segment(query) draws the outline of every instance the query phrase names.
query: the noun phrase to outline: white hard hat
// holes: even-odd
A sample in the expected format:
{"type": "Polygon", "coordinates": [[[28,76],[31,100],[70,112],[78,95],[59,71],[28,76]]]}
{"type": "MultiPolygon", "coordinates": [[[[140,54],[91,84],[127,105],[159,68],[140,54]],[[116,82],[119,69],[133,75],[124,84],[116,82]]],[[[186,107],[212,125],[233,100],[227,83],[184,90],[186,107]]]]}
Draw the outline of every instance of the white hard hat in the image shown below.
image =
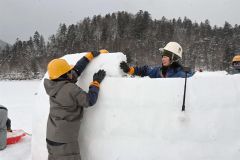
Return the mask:
{"type": "Polygon", "coordinates": [[[182,58],[182,47],[176,42],[170,42],[163,48],[158,49],[161,51],[165,50],[169,51],[173,53],[179,57],[182,58]]]}

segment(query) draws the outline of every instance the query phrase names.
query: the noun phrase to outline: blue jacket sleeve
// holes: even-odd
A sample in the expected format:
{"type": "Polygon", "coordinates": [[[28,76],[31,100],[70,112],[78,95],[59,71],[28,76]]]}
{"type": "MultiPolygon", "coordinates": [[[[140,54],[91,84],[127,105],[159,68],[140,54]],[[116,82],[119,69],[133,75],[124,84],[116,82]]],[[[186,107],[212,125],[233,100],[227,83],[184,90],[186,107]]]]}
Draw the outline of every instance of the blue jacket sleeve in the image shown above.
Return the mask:
{"type": "Polygon", "coordinates": [[[78,61],[74,67],[74,69],[77,73],[79,77],[84,70],[89,62],[89,61],[85,56],[83,57],[78,61]]]}
{"type": "Polygon", "coordinates": [[[97,101],[98,98],[99,88],[95,86],[91,85],[89,88],[89,91],[87,95],[88,100],[89,104],[89,106],[93,106],[97,101]]]}
{"type": "Polygon", "coordinates": [[[137,75],[142,77],[147,76],[149,76],[151,78],[160,78],[159,69],[159,67],[156,67],[152,68],[148,66],[145,66],[141,67],[134,67],[134,75],[137,75]]]}
{"type": "MultiPolygon", "coordinates": [[[[176,75],[172,77],[176,77],[185,78],[186,76],[186,72],[182,71],[184,70],[179,70],[176,74],[176,75]]],[[[194,73],[191,71],[187,73],[187,78],[192,77],[194,73]]]]}
{"type": "Polygon", "coordinates": [[[187,73],[187,76],[188,78],[191,77],[196,73],[194,72],[190,71],[192,72],[187,73]]]}

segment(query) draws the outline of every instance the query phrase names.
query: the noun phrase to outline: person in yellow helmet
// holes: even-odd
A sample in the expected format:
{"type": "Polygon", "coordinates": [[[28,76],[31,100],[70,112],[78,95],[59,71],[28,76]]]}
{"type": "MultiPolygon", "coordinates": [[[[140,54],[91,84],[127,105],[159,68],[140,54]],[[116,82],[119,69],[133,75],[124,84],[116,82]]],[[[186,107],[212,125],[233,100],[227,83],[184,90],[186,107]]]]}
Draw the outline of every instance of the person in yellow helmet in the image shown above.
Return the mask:
{"type": "Polygon", "coordinates": [[[232,60],[232,68],[229,73],[232,74],[240,74],[240,54],[236,55],[235,55],[232,60]]]}
{"type": "Polygon", "coordinates": [[[83,57],[73,66],[69,65],[66,60],[62,59],[55,59],[49,62],[47,70],[48,70],[49,79],[44,79],[44,85],[46,92],[49,96],[50,104],[50,110],[47,123],[47,131],[46,138],[48,153],[48,160],[81,160],[78,139],[80,124],[80,122],[83,116],[83,109],[87,107],[92,106],[96,103],[98,96],[100,85],[106,74],[105,70],[100,70],[93,75],[93,80],[90,84],[88,93],[75,84],[78,78],[86,67],[89,62],[95,57],[102,53],[108,53],[107,49],[98,51],[89,52],[83,57]]]}

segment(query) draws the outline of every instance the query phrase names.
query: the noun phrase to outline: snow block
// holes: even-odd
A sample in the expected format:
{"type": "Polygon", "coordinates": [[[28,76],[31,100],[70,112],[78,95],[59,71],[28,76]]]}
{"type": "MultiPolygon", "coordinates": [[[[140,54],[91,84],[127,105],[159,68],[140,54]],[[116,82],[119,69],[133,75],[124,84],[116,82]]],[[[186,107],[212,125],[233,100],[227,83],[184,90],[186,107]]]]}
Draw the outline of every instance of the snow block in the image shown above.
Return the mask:
{"type": "MultiPolygon", "coordinates": [[[[94,72],[108,63],[114,63],[114,66],[105,66],[109,70],[109,76],[102,82],[98,101],[94,106],[85,110],[84,116],[81,125],[79,137],[82,159],[85,160],[144,160],[148,159],[157,160],[161,159],[168,160],[203,160],[210,160],[214,159],[223,160],[234,160],[240,158],[240,128],[238,123],[240,120],[240,107],[238,97],[240,93],[240,75],[228,75],[224,72],[219,72],[198,73],[194,76],[188,79],[186,98],[186,111],[182,113],[181,109],[183,96],[184,82],[183,78],[156,79],[144,78],[136,78],[122,77],[123,74],[119,68],[119,63],[126,57],[120,53],[110,54],[99,58],[99,67],[93,60],[77,83],[83,88],[89,85],[89,80],[83,81],[85,77],[91,79],[94,72]],[[112,74],[110,69],[116,69],[112,74]],[[101,66],[100,61],[105,63],[101,66]],[[92,71],[89,75],[87,70],[92,71]]],[[[36,113],[33,131],[33,138],[32,149],[33,159],[43,160],[47,158],[47,153],[45,139],[46,125],[49,109],[48,98],[45,93],[43,86],[41,85],[38,95],[38,99],[36,107],[36,113]]],[[[75,55],[70,55],[68,61],[76,59],[75,55]]],[[[97,57],[95,62],[97,63],[98,59],[97,57]]]]}
{"type": "MultiPolygon", "coordinates": [[[[33,131],[32,140],[32,158],[38,160],[43,160],[47,159],[46,138],[46,127],[49,110],[49,98],[45,91],[43,84],[43,80],[39,87],[38,92],[36,96],[36,105],[34,109],[33,124],[32,133],[33,131]],[[43,154],[38,154],[41,153],[43,154]]],[[[119,65],[121,61],[126,61],[126,56],[120,52],[116,52],[118,53],[101,54],[96,58],[93,59],[88,65],[85,69],[84,71],[79,78],[77,83],[80,87],[86,91],[88,91],[89,86],[92,81],[93,75],[96,72],[100,69],[104,69],[106,72],[106,77],[122,77],[124,74],[120,69],[119,65]]],[[[75,54],[70,54],[63,57],[62,58],[67,60],[69,64],[74,65],[76,64],[79,59],[83,57],[86,53],[77,53],[75,54]]],[[[44,77],[44,78],[48,78],[48,73],[46,73],[44,77]]]]}
{"type": "MultiPolygon", "coordinates": [[[[97,72],[100,69],[104,69],[106,72],[107,77],[120,77],[125,74],[120,70],[120,69],[119,65],[121,61],[126,61],[126,56],[123,54],[119,52],[117,53],[101,54],[97,57],[92,60],[88,65],[84,71],[79,78],[77,83],[82,89],[87,90],[88,90],[89,85],[92,81],[93,77],[93,74],[97,72]]],[[[78,54],[73,54],[67,55],[63,57],[69,64],[74,65],[76,64],[79,59],[83,57],[86,53],[76,53],[78,54]]],[[[46,77],[48,77],[47,75],[46,73],[46,77]]]]}

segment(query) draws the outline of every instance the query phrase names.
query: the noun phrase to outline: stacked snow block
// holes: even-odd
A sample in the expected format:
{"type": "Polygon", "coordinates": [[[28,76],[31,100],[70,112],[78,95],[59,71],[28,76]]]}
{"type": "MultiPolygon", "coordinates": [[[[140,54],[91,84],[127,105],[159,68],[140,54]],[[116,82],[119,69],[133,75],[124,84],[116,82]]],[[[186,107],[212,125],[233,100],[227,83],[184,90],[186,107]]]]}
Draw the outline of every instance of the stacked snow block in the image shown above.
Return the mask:
{"type": "MultiPolygon", "coordinates": [[[[219,160],[232,159],[230,160],[240,159],[240,143],[239,139],[240,131],[239,125],[240,117],[239,92],[240,94],[239,75],[226,75],[226,72],[198,72],[192,77],[188,79],[186,97],[186,112],[181,111],[183,96],[184,82],[184,78],[155,78],[155,79],[136,77],[133,78],[125,77],[119,66],[120,62],[127,59],[122,53],[111,53],[102,55],[92,60],[79,78],[77,84],[87,92],[89,84],[92,80],[92,75],[100,69],[106,70],[107,75],[101,84],[97,103],[92,107],[85,109],[83,118],[81,122],[79,141],[82,159],[91,160],[106,160],[121,159],[126,160],[165,159],[169,160],[182,159],[215,159],[219,160]]],[[[49,98],[46,93],[42,82],[35,100],[38,102],[34,107],[34,117],[32,144],[32,159],[41,160],[46,160],[48,155],[46,147],[46,127],[49,110],[49,98]]],[[[80,54],[67,55],[63,58],[73,65],[86,53],[80,54]]]]}
{"type": "Polygon", "coordinates": [[[0,150],[2,150],[6,148],[7,136],[7,129],[6,125],[8,114],[7,116],[8,112],[7,108],[3,107],[5,106],[0,105],[0,150]]]}
{"type": "MultiPolygon", "coordinates": [[[[36,97],[36,101],[42,103],[38,103],[35,107],[34,105],[35,114],[33,117],[33,121],[34,125],[33,130],[33,136],[31,145],[32,149],[32,159],[42,160],[47,159],[47,155],[48,155],[46,147],[46,126],[47,122],[46,121],[48,117],[49,111],[49,96],[47,95],[43,85],[43,80],[39,89],[38,94],[36,97]]],[[[89,84],[92,82],[94,73],[95,73],[100,69],[104,69],[106,72],[106,77],[102,83],[101,82],[101,86],[100,93],[104,84],[107,79],[112,78],[114,79],[120,77],[124,76],[125,74],[120,68],[119,66],[121,61],[126,61],[126,57],[123,53],[119,52],[115,52],[117,53],[101,54],[92,60],[87,66],[79,78],[77,83],[83,90],[88,91],[89,88],[89,84]]],[[[88,53],[78,53],[74,54],[68,54],[61,58],[66,59],[69,64],[74,65],[78,62],[77,61],[87,54],[88,53]]],[[[44,78],[48,78],[48,74],[46,73],[44,78]]],[[[101,92],[99,96],[103,96],[101,92]]]]}

